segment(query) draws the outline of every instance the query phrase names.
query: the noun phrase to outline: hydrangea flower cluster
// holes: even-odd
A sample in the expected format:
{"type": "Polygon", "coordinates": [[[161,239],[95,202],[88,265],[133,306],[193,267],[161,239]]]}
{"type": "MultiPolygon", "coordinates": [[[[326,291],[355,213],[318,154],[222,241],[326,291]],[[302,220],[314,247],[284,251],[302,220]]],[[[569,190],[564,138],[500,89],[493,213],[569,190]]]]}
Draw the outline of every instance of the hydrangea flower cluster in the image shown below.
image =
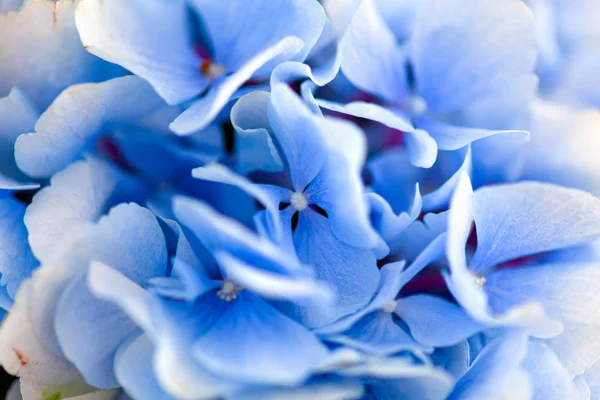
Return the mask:
{"type": "Polygon", "coordinates": [[[596,74],[600,66],[600,0],[0,0],[0,304],[6,315],[0,327],[0,364],[18,378],[9,395],[14,399],[268,400],[275,399],[484,400],[488,399],[587,400],[600,399],[600,198],[600,84],[596,74]]]}

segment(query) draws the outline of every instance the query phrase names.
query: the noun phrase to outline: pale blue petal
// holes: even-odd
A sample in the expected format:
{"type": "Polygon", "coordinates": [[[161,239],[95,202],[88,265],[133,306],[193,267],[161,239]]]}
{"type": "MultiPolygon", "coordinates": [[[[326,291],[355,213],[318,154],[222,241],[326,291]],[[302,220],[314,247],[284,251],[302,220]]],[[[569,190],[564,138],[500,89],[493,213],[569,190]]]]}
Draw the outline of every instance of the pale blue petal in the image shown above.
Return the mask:
{"type": "Polygon", "coordinates": [[[363,197],[363,189],[361,177],[349,160],[332,149],[323,168],[310,184],[305,193],[310,203],[317,205],[326,211],[329,225],[332,232],[338,239],[351,246],[366,249],[374,248],[378,241],[378,236],[370,223],[367,206],[363,197]]]}
{"type": "Polygon", "coordinates": [[[29,242],[36,257],[42,262],[48,261],[60,247],[61,243],[68,242],[78,235],[80,231],[106,213],[111,206],[123,200],[142,200],[141,189],[132,179],[110,165],[97,159],[90,159],[74,163],[52,177],[50,185],[37,192],[25,214],[24,221],[29,233],[29,242]]]}
{"type": "MultiPolygon", "coordinates": [[[[63,352],[78,368],[89,383],[100,388],[110,388],[118,386],[113,368],[114,356],[118,346],[136,329],[136,325],[125,313],[115,306],[98,299],[88,290],[86,266],[79,266],[79,273],[64,287],[56,308],[55,326],[57,338],[63,352]]],[[[93,249],[82,256],[91,261],[97,260],[106,263],[138,284],[144,284],[150,278],[166,275],[167,257],[164,236],[154,216],[149,211],[131,204],[117,206],[95,226],[93,249]]],[[[71,251],[84,251],[88,249],[75,248],[71,251]]]]}
{"type": "Polygon", "coordinates": [[[595,317],[599,304],[597,297],[600,270],[597,263],[557,263],[495,271],[490,273],[484,286],[493,309],[501,312],[518,306],[527,302],[538,302],[542,304],[548,315],[564,323],[566,330],[560,335],[547,342],[556,352],[569,371],[574,375],[580,374],[600,358],[600,347],[596,339],[600,331],[600,324],[595,317]]]}
{"type": "Polygon", "coordinates": [[[572,377],[562,364],[554,352],[544,343],[533,340],[531,340],[528,347],[527,357],[524,359],[523,367],[527,372],[530,377],[531,381],[533,395],[531,400],[574,400],[578,399],[578,394],[572,380],[572,377]]]}
{"type": "Polygon", "coordinates": [[[493,130],[455,126],[431,119],[423,118],[418,120],[416,124],[418,128],[427,131],[432,138],[436,141],[437,145],[440,150],[457,150],[466,146],[474,141],[490,136],[502,134],[521,135],[525,141],[529,139],[529,132],[525,131],[509,130],[493,130]]]}
{"type": "Polygon", "coordinates": [[[139,399],[172,400],[174,398],[167,394],[160,386],[156,380],[152,366],[154,353],[153,345],[148,336],[142,335],[131,342],[120,347],[115,358],[115,373],[120,384],[127,393],[134,398],[139,399]]]}
{"type": "Polygon", "coordinates": [[[243,291],[224,311],[208,332],[196,339],[193,349],[195,357],[210,369],[224,376],[256,383],[274,383],[290,385],[303,382],[327,355],[327,349],[313,334],[296,322],[281,314],[259,298],[243,291]]]}
{"type": "Polygon", "coordinates": [[[409,209],[396,215],[387,201],[379,195],[375,193],[368,193],[364,195],[369,203],[371,211],[371,222],[386,242],[390,242],[402,232],[419,217],[422,209],[422,200],[417,183],[415,190],[415,195],[409,209]]]}
{"type": "MultiPolygon", "coordinates": [[[[59,309],[58,305],[64,290],[68,286],[71,279],[86,271],[90,262],[94,260],[108,264],[134,279],[146,279],[151,277],[158,265],[162,265],[162,272],[167,270],[167,256],[164,236],[156,219],[150,211],[132,203],[117,206],[95,224],[87,226],[78,236],[63,243],[57,251],[56,256],[46,262],[33,279],[33,287],[30,312],[33,325],[37,335],[47,348],[61,354],[54,326],[55,317],[59,309]]],[[[88,328],[101,327],[101,325],[91,324],[88,328]]],[[[76,323],[86,323],[84,317],[76,323]]],[[[79,337],[78,341],[85,341],[85,337],[79,337]]],[[[75,358],[79,349],[73,350],[75,358]]]]}
{"type": "Polygon", "coordinates": [[[296,94],[286,85],[280,84],[272,88],[271,101],[268,108],[268,116],[272,127],[273,135],[285,158],[295,191],[303,191],[308,184],[314,179],[326,163],[327,157],[327,151],[318,117],[312,114],[308,108],[296,94]]]}
{"type": "Polygon", "coordinates": [[[296,36],[305,43],[293,53],[275,55],[272,60],[265,60],[256,75],[261,78],[267,78],[275,66],[286,60],[303,61],[320,36],[326,20],[324,10],[317,2],[310,0],[280,0],[276,4],[270,0],[232,0],[225,2],[218,0],[191,0],[190,3],[201,17],[211,41],[214,52],[215,62],[224,65],[227,72],[232,72],[241,68],[257,54],[272,46],[287,36],[296,36]]]}
{"type": "Polygon", "coordinates": [[[208,86],[209,82],[200,72],[201,59],[194,51],[189,35],[186,3],[182,0],[168,1],[160,0],[123,2],[111,0],[85,0],[77,7],[76,22],[82,43],[88,51],[110,62],[118,64],[149,82],[159,95],[170,104],[178,104],[199,94],[208,86]]]}
{"type": "Polygon", "coordinates": [[[194,178],[227,184],[237,187],[249,195],[265,207],[268,215],[268,224],[267,228],[275,241],[279,241],[282,235],[281,228],[282,230],[279,209],[279,201],[272,196],[260,186],[255,184],[246,178],[233,172],[220,164],[210,164],[205,166],[193,169],[191,174],[194,178]]]}
{"type": "Polygon", "coordinates": [[[470,267],[473,271],[480,271],[506,261],[525,256],[583,243],[600,236],[600,200],[585,192],[542,183],[530,182],[518,183],[482,188],[473,195],[473,215],[477,229],[478,246],[470,267]]]}
{"type": "Polygon", "coordinates": [[[410,132],[405,135],[406,147],[409,153],[410,160],[414,166],[424,168],[431,168],[434,164],[437,158],[438,146],[435,140],[427,131],[420,129],[416,129],[412,132],[410,132]]]}
{"type": "Polygon", "coordinates": [[[154,311],[156,326],[154,338],[155,352],[153,369],[160,386],[174,397],[188,399],[221,397],[226,393],[239,390],[239,382],[227,379],[208,371],[203,365],[199,363],[192,350],[199,333],[206,332],[207,327],[211,326],[224,312],[229,303],[222,301],[214,291],[207,293],[194,304],[164,300],[157,300],[154,311]]]}
{"type": "Polygon", "coordinates": [[[270,101],[270,94],[262,91],[255,91],[241,98],[236,102],[231,111],[231,121],[236,132],[236,145],[235,150],[237,170],[241,173],[247,173],[257,170],[272,172],[279,172],[284,170],[284,166],[278,151],[271,137],[271,128],[267,113],[268,105],[270,101]]]}
{"type": "Polygon", "coordinates": [[[458,344],[476,333],[484,330],[486,327],[474,321],[458,306],[440,297],[424,294],[419,294],[400,299],[395,312],[408,326],[410,333],[415,340],[423,345],[435,347],[445,347],[458,344]]]}
{"type": "Polygon", "coordinates": [[[105,124],[120,122],[136,122],[144,116],[164,105],[162,100],[145,81],[135,76],[127,76],[100,83],[90,83],[72,86],[64,91],[42,115],[36,124],[34,133],[19,136],[15,146],[15,156],[18,166],[27,174],[34,177],[47,177],[61,170],[78,157],[85,148],[92,143],[101,134],[105,124]]]}
{"type": "Polygon", "coordinates": [[[362,90],[380,97],[391,103],[402,103],[408,95],[408,83],[406,73],[406,54],[399,46],[396,39],[377,10],[372,0],[367,0],[362,2],[355,14],[341,41],[341,67],[344,74],[354,85],[362,90]]]}
{"type": "Polygon", "coordinates": [[[266,48],[250,59],[236,71],[230,75],[219,79],[211,84],[207,93],[197,100],[186,110],[170,124],[170,128],[176,133],[182,135],[190,134],[202,129],[209,125],[218,115],[232,98],[236,91],[256,73],[256,71],[275,58],[284,55],[296,54],[302,49],[304,42],[297,37],[291,36],[287,36],[271,46],[266,48]]]}
{"type": "Polygon", "coordinates": [[[511,94],[515,92],[515,83],[531,75],[534,68],[536,53],[534,25],[531,12],[518,0],[483,2],[476,0],[433,0],[427,3],[427,11],[418,14],[411,43],[411,60],[413,64],[418,94],[428,103],[428,109],[434,112],[451,112],[481,101],[490,96],[497,96],[504,91],[511,94]]]}
{"type": "Polygon", "coordinates": [[[472,400],[491,399],[495,397],[503,397],[518,400],[530,399],[531,385],[528,375],[520,366],[527,353],[527,337],[524,333],[517,331],[509,331],[498,336],[485,346],[479,354],[467,372],[457,383],[447,400],[472,400]]]}
{"type": "Polygon", "coordinates": [[[362,318],[369,314],[380,310],[396,298],[402,286],[402,281],[401,277],[405,264],[402,260],[401,262],[389,263],[383,266],[380,270],[380,274],[379,283],[377,291],[370,302],[364,308],[329,325],[315,330],[319,335],[331,335],[336,333],[340,333],[349,329],[362,318]]]}

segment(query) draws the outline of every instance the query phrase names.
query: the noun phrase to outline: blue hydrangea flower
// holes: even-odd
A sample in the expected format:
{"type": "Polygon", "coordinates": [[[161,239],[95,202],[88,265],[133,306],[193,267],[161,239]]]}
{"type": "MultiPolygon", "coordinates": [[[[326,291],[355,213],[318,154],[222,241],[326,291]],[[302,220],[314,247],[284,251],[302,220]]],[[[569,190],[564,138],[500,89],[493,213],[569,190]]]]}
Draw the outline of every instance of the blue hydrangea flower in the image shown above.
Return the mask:
{"type": "Polygon", "coordinates": [[[514,326],[526,329],[533,335],[542,338],[555,337],[548,342],[572,373],[579,374],[597,360],[597,352],[591,352],[593,347],[581,345],[594,340],[597,327],[593,311],[597,306],[594,301],[598,271],[596,262],[567,262],[550,258],[535,259],[538,254],[592,241],[600,235],[600,203],[598,199],[584,192],[541,183],[527,182],[479,189],[473,193],[468,178],[463,176],[455,194],[449,213],[447,255],[450,269],[446,277],[449,289],[461,306],[477,321],[492,326],[514,326]],[[471,259],[467,261],[465,247],[474,219],[477,235],[477,248],[471,259]],[[516,259],[523,259],[514,266],[505,263],[516,259]]]}

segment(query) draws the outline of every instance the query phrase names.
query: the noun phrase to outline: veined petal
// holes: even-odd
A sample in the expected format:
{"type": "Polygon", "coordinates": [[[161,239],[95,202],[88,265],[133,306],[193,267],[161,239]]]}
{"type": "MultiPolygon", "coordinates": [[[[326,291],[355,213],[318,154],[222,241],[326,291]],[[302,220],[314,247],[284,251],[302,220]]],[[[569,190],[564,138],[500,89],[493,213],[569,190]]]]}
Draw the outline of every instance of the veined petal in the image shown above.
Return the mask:
{"type": "Polygon", "coordinates": [[[289,385],[297,384],[305,380],[314,369],[326,358],[328,351],[311,332],[296,322],[281,314],[261,299],[251,294],[242,292],[224,311],[222,315],[208,331],[195,340],[193,351],[196,358],[209,369],[225,376],[254,383],[269,383],[289,385]]]}

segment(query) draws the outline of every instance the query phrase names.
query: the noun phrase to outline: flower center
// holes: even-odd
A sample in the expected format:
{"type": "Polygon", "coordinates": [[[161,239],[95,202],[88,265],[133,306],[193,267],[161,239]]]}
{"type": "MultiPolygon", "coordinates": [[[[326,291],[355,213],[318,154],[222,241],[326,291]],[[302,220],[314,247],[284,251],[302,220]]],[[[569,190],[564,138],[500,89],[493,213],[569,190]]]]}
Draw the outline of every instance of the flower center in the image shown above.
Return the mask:
{"type": "Polygon", "coordinates": [[[484,277],[475,277],[475,282],[478,286],[482,287],[486,282],[486,278],[484,277]]]}
{"type": "Polygon", "coordinates": [[[203,75],[212,80],[219,78],[225,75],[225,70],[223,65],[213,63],[213,61],[209,59],[204,59],[200,66],[200,70],[203,75]]]}
{"type": "Polygon", "coordinates": [[[387,313],[391,313],[394,312],[397,306],[397,302],[394,300],[392,300],[386,304],[382,307],[382,310],[387,313]]]}
{"type": "Polygon", "coordinates": [[[428,107],[426,100],[421,97],[416,95],[412,95],[408,101],[408,110],[411,116],[418,117],[422,115],[426,112],[428,107]]]}
{"type": "Polygon", "coordinates": [[[302,211],[308,207],[308,200],[305,194],[300,192],[296,192],[291,195],[290,203],[294,209],[298,211],[302,211]]]}
{"type": "Polygon", "coordinates": [[[231,281],[227,280],[223,282],[222,287],[217,293],[218,297],[225,301],[229,302],[236,299],[239,292],[243,290],[243,287],[235,284],[231,281]]]}

